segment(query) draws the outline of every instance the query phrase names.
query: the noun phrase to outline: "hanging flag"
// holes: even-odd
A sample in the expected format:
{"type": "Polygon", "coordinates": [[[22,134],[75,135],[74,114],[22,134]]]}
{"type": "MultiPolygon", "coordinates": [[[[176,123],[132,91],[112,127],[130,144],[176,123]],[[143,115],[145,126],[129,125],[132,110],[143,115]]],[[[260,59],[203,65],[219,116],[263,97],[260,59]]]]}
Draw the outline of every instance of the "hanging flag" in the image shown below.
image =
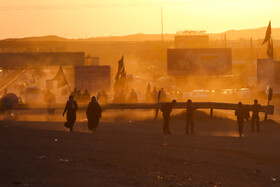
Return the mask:
{"type": "Polygon", "coordinates": [[[57,73],[53,79],[51,80],[56,80],[57,82],[57,88],[60,88],[66,85],[67,84],[68,84],[64,73],[62,67],[61,65],[57,73]]]}
{"type": "Polygon", "coordinates": [[[118,62],[118,69],[117,73],[115,77],[115,80],[117,80],[121,77],[126,77],[126,75],[123,59],[124,59],[123,55],[122,57],[118,62]]]}
{"type": "Polygon", "coordinates": [[[118,62],[118,70],[119,72],[124,68],[123,57],[122,55],[122,57],[118,62]]]}
{"type": "Polygon", "coordinates": [[[116,82],[119,78],[119,73],[118,71],[115,77],[116,82]]]}
{"type": "Polygon", "coordinates": [[[268,26],[266,32],[265,38],[262,44],[263,44],[270,40],[271,36],[271,21],[270,21],[268,26]]]}
{"type": "Polygon", "coordinates": [[[122,78],[126,78],[126,73],[124,67],[120,73],[120,77],[122,78]]]}
{"type": "Polygon", "coordinates": [[[274,51],[273,42],[274,41],[270,40],[268,42],[267,55],[270,57],[268,58],[273,58],[274,56],[274,51]]]}

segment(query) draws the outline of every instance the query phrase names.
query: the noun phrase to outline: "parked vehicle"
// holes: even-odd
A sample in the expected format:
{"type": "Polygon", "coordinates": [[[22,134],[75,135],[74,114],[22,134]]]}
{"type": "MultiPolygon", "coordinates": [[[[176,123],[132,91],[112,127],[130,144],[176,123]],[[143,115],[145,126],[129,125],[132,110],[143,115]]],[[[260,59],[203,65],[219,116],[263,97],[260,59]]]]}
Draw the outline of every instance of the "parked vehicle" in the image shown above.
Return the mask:
{"type": "Polygon", "coordinates": [[[247,99],[251,98],[252,93],[250,89],[248,88],[241,88],[238,92],[238,98],[241,99],[247,99]]]}

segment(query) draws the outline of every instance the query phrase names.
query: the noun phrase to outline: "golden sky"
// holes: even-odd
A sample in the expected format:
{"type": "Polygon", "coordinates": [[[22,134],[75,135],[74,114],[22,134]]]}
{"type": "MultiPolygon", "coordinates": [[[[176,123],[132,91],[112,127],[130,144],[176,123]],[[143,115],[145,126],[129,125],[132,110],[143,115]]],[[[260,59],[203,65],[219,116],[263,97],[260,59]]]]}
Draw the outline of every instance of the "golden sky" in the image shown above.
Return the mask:
{"type": "Polygon", "coordinates": [[[272,20],[272,28],[280,27],[280,0],[148,0],[47,0],[0,0],[0,39],[6,38],[36,36],[49,35],[56,35],[69,38],[83,38],[100,36],[123,35],[139,33],[154,34],[161,33],[161,7],[163,7],[164,19],[164,33],[175,33],[179,30],[205,30],[211,33],[221,32],[233,29],[237,30],[241,29],[256,28],[267,26],[269,21],[272,20]]]}

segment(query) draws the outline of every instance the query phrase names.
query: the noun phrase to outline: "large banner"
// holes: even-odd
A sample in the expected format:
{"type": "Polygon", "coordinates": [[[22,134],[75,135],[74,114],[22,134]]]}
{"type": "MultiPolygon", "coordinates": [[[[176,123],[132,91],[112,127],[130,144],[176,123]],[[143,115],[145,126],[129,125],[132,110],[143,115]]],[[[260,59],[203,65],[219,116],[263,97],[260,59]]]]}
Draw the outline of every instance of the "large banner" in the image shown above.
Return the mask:
{"type": "Polygon", "coordinates": [[[110,89],[111,76],[110,67],[110,66],[75,66],[75,87],[79,90],[83,91],[86,89],[91,92],[97,92],[102,90],[106,90],[110,89]]]}
{"type": "Polygon", "coordinates": [[[167,69],[169,75],[227,75],[231,74],[232,66],[232,58],[231,49],[227,48],[187,48],[183,49],[167,49],[167,69]]]}

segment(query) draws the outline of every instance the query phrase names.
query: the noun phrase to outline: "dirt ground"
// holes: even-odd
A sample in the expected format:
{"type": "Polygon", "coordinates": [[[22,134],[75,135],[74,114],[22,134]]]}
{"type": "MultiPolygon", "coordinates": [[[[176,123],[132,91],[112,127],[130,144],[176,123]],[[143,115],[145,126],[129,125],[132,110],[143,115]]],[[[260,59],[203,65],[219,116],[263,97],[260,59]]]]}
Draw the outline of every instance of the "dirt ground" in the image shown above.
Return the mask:
{"type": "Polygon", "coordinates": [[[195,113],[195,135],[184,135],[185,129],[184,114],[177,113],[171,120],[171,127],[172,135],[162,135],[162,118],[155,120],[151,116],[133,111],[119,111],[119,115],[105,113],[96,134],[88,133],[86,121],[80,120],[76,123],[73,133],[68,133],[63,124],[62,117],[57,116],[60,120],[56,122],[38,121],[12,121],[4,120],[0,121],[0,186],[168,186],[280,186],[280,125],[271,120],[261,123],[261,132],[252,134],[250,121],[244,126],[244,137],[239,138],[237,132],[237,124],[231,113],[215,113],[215,117],[210,119],[208,115],[199,111],[195,113]],[[124,113],[131,117],[126,117],[120,113],[124,113]]]}

